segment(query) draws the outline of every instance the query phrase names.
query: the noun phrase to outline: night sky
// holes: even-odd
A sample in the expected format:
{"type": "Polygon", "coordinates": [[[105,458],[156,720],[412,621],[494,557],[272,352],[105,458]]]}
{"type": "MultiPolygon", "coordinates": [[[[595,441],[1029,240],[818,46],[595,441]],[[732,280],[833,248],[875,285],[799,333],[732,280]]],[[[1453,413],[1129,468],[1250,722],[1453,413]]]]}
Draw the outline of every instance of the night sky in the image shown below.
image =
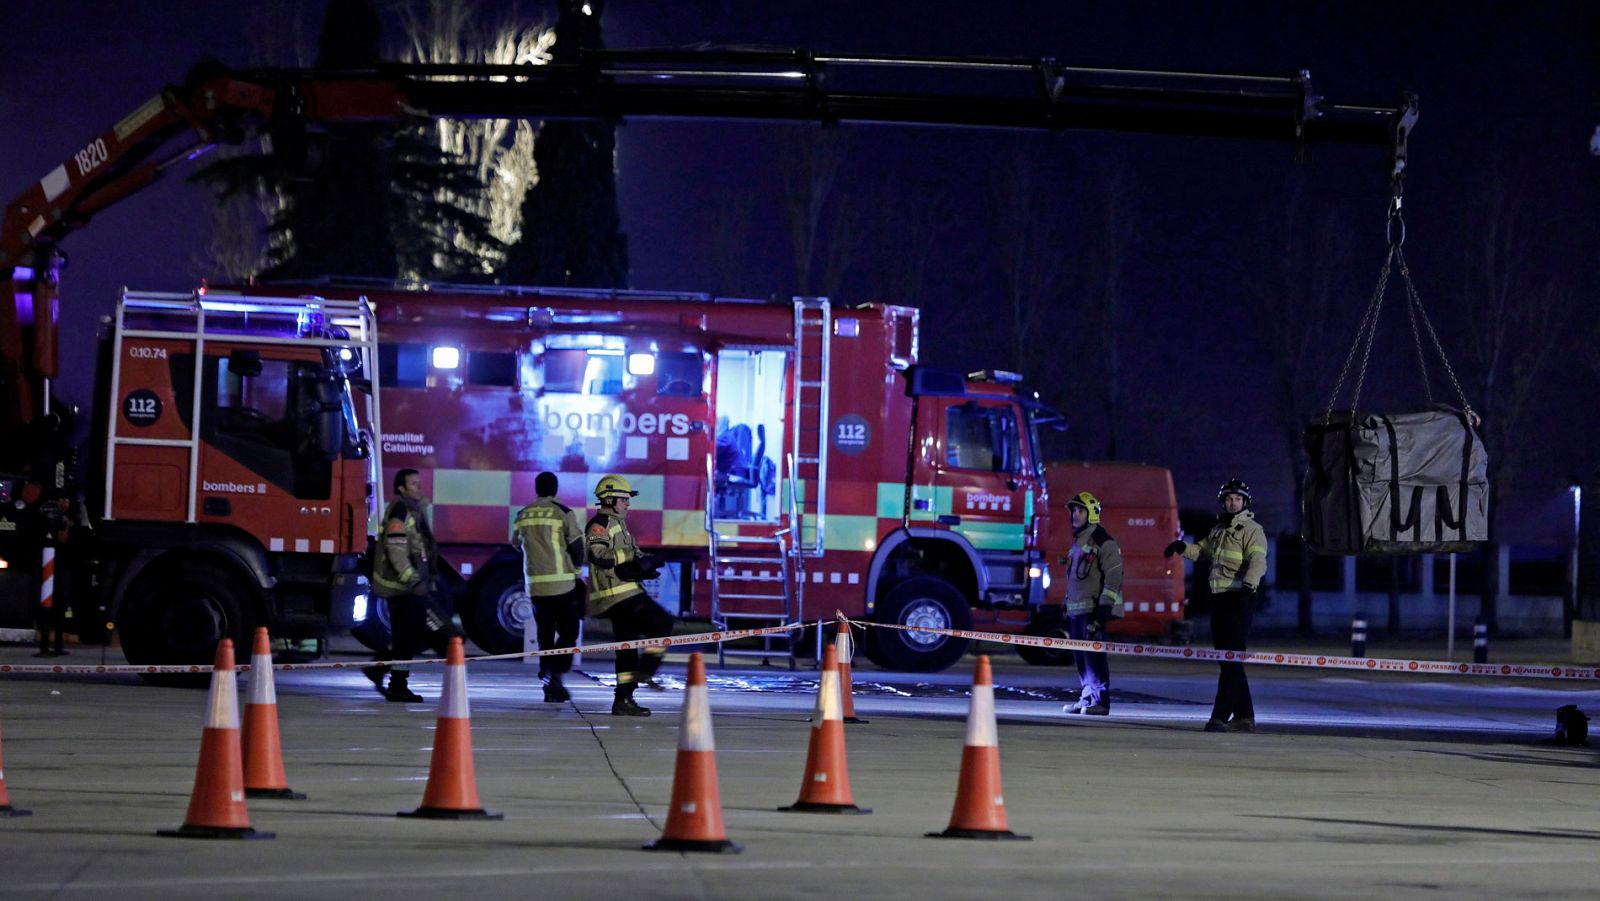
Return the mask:
{"type": "MultiPolygon", "coordinates": [[[[1115,328],[1122,365],[1119,456],[1173,467],[1183,505],[1209,508],[1216,484],[1235,474],[1254,484],[1268,531],[1291,529],[1290,472],[1252,302],[1278,264],[1287,197],[1302,196],[1309,212],[1286,232],[1303,244],[1327,248],[1342,305],[1322,354],[1342,359],[1383,261],[1387,155],[1381,149],[1314,146],[1303,163],[1286,144],[1116,134],[993,132],[860,126],[837,129],[840,162],[829,215],[848,264],[837,281],[836,302],[914,301],[923,308],[923,360],[971,369],[1009,365],[1010,326],[1000,285],[1005,240],[1020,224],[996,212],[997,186],[1021,165],[1037,185],[1026,231],[1058,243],[1066,279],[1038,337],[1055,350],[1029,374],[1048,397],[1084,397],[1101,328],[1115,328]],[[1118,256],[1119,311],[1109,324],[1091,324],[1072,274],[1104,226],[1097,206],[1110,196],[1132,232],[1118,256]],[[923,276],[913,288],[892,273],[911,248],[929,251],[923,276]],[[1109,196],[1103,186],[1115,176],[1125,187],[1109,196]]],[[[1486,230],[1479,210],[1498,191],[1515,199],[1513,298],[1558,292],[1563,337],[1534,396],[1529,447],[1499,524],[1508,540],[1557,544],[1568,540],[1566,476],[1596,467],[1597,312],[1600,293],[1600,160],[1587,152],[1600,112],[1600,8],[1585,0],[1522,3],[855,3],[611,2],[604,27],[610,47],[783,46],[841,53],[1051,57],[1070,65],[1287,75],[1309,68],[1317,91],[1338,103],[1393,104],[1404,89],[1422,96],[1406,191],[1410,267],[1457,371],[1468,371],[1486,230]]],[[[69,17],[58,4],[13,0],[0,6],[0,136],[0,196],[10,199],[205,56],[245,66],[264,21],[312,46],[323,3],[76,2],[69,17]]],[[[804,127],[638,120],[619,129],[618,183],[635,287],[785,296],[799,289],[784,216],[782,160],[804,127]]],[[[82,404],[90,397],[83,347],[120,287],[187,290],[202,276],[208,198],[179,174],[110,210],[64,244],[73,261],[64,278],[65,395],[82,404]]],[[[1366,391],[1382,405],[1410,407],[1420,400],[1401,306],[1391,306],[1366,391]]],[[[1068,409],[1073,425],[1058,454],[1104,455],[1104,419],[1098,410],[1068,409]]],[[[520,10],[554,23],[554,3],[523,3],[520,10]]]]}

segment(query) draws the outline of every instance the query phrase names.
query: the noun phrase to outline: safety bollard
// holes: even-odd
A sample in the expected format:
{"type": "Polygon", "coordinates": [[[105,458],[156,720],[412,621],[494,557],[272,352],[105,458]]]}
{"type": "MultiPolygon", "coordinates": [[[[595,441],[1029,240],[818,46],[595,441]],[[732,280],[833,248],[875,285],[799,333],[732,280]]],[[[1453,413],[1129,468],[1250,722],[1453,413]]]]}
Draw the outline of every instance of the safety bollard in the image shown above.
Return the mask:
{"type": "Polygon", "coordinates": [[[1363,615],[1358,615],[1352,620],[1351,633],[1351,657],[1365,657],[1366,653],[1367,631],[1367,621],[1363,615]]]}
{"type": "Polygon", "coordinates": [[[1488,626],[1484,618],[1480,617],[1475,621],[1474,632],[1474,663],[1488,663],[1488,626]]]}

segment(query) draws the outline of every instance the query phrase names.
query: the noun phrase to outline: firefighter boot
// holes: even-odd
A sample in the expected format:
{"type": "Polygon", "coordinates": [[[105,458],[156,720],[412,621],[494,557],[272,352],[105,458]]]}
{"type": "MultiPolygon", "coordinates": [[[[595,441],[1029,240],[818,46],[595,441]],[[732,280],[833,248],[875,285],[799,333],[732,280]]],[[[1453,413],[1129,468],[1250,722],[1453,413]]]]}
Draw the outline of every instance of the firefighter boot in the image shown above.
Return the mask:
{"type": "Polygon", "coordinates": [[[390,674],[388,687],[383,694],[390,702],[409,703],[423,702],[424,698],[409,689],[408,683],[409,673],[402,671],[397,671],[390,674]]]}
{"type": "Polygon", "coordinates": [[[362,668],[363,675],[372,683],[379,694],[386,695],[384,684],[385,676],[389,674],[390,669],[387,665],[373,664],[362,668]]]}
{"type": "Polygon", "coordinates": [[[640,706],[633,698],[632,686],[630,685],[625,693],[620,691],[616,694],[611,712],[613,716],[630,716],[647,717],[651,715],[651,711],[647,708],[640,706]]]}
{"type": "Polygon", "coordinates": [[[543,694],[545,703],[564,703],[571,699],[570,692],[564,687],[560,673],[549,675],[544,687],[543,694]]]}

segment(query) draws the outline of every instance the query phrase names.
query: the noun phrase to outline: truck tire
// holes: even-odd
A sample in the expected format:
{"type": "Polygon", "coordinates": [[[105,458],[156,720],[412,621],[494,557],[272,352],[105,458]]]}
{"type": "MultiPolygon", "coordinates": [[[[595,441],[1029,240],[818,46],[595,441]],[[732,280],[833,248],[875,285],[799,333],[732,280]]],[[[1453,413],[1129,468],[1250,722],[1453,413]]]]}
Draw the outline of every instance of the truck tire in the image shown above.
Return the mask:
{"type": "MultiPolygon", "coordinates": [[[[208,665],[213,662],[218,642],[225,637],[233,640],[236,662],[247,662],[254,625],[254,592],[239,577],[213,564],[180,561],[152,566],[139,575],[125,593],[117,617],[117,628],[127,662],[137,665],[208,665]]],[[[182,685],[207,684],[210,675],[141,674],[145,680],[154,684],[182,685]]]]}
{"type": "Polygon", "coordinates": [[[367,618],[352,627],[351,633],[362,645],[375,652],[382,651],[389,648],[392,635],[387,599],[379,597],[374,594],[368,594],[367,618]]]}
{"type": "MultiPolygon", "coordinates": [[[[932,576],[918,576],[895,585],[877,606],[873,619],[883,624],[951,629],[968,629],[971,624],[970,607],[961,592],[944,579],[932,576]]],[[[862,649],[874,663],[885,669],[918,672],[933,672],[942,670],[957,662],[966,652],[970,640],[950,636],[889,629],[872,629],[872,640],[862,642],[862,649]]]]}
{"type": "Polygon", "coordinates": [[[525,624],[533,619],[534,612],[531,600],[527,594],[520,566],[499,565],[485,572],[477,584],[476,591],[462,595],[459,609],[467,635],[479,648],[490,654],[518,653],[523,650],[525,624]]]}
{"type": "MultiPolygon", "coordinates": [[[[1020,658],[1031,665],[1059,667],[1073,665],[1074,659],[1071,650],[1063,648],[1045,648],[1018,645],[1016,649],[1020,658]]],[[[1067,627],[1064,617],[1058,613],[1036,617],[1029,625],[1023,634],[1031,636],[1065,639],[1069,638],[1067,627]]]]}

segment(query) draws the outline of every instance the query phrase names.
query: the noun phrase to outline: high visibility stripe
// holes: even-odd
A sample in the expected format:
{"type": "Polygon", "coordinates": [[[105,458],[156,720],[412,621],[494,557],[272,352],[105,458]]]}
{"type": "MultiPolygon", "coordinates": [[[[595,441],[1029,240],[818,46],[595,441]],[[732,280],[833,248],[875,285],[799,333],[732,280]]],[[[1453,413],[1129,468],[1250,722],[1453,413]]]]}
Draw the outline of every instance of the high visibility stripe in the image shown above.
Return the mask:
{"type": "Polygon", "coordinates": [[[562,572],[549,575],[531,575],[525,576],[526,581],[531,584],[547,583],[551,582],[570,581],[574,578],[574,574],[570,572],[562,572]]]}
{"type": "Polygon", "coordinates": [[[685,716],[680,736],[679,749],[694,751],[713,751],[715,747],[709,708],[708,690],[706,685],[692,685],[687,688],[684,704],[685,716]]]}
{"type": "Polygon", "coordinates": [[[1102,592],[1102,598],[1110,598],[1113,603],[1120,603],[1123,601],[1123,597],[1121,593],[1110,589],[1104,589],[1102,592]]]}
{"type": "Polygon", "coordinates": [[[275,688],[272,678],[272,659],[270,654],[258,654],[252,656],[252,666],[249,681],[249,704],[264,705],[276,705],[275,688]]]}
{"type": "Polygon", "coordinates": [[[642,591],[643,589],[635,582],[625,582],[617,586],[607,589],[591,592],[590,598],[602,598],[611,596],[626,591],[642,591]]]}
{"type": "Polygon", "coordinates": [[[1243,561],[1245,554],[1242,552],[1221,549],[1217,549],[1214,553],[1214,557],[1219,560],[1225,560],[1231,562],[1243,561]]]}
{"type": "Polygon", "coordinates": [[[989,747],[998,745],[994,704],[994,689],[992,685],[973,685],[970,690],[970,700],[965,745],[971,747],[989,747]]]}
{"type": "Polygon", "coordinates": [[[234,678],[234,669],[225,670],[215,670],[211,681],[208,702],[208,713],[205,727],[217,729],[240,729],[237,695],[237,687],[234,678]]]}
{"type": "Polygon", "coordinates": [[[1246,553],[1254,554],[1256,553],[1265,554],[1267,550],[1266,545],[1250,545],[1246,553]]]}
{"type": "Polygon", "coordinates": [[[466,719],[470,718],[470,713],[464,665],[446,665],[438,718],[447,718],[466,719]]]}
{"type": "Polygon", "coordinates": [[[819,687],[818,703],[813,713],[813,728],[820,728],[822,723],[826,720],[842,721],[841,683],[837,669],[825,669],[822,674],[819,687]]]}

